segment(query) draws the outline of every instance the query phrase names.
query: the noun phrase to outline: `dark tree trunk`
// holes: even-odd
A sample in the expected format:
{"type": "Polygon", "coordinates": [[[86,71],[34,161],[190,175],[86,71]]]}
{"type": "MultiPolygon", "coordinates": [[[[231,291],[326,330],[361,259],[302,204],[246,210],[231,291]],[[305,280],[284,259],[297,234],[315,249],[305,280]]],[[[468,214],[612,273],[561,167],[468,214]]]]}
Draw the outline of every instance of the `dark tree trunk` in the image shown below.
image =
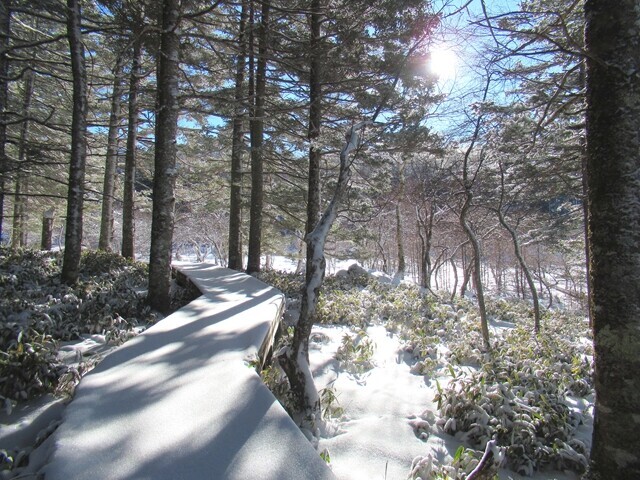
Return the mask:
{"type": "Polygon", "coordinates": [[[433,230],[434,214],[434,207],[432,204],[425,208],[424,217],[419,207],[416,207],[416,211],[418,227],[418,233],[420,240],[421,278],[421,286],[427,289],[431,288],[432,265],[431,258],[431,247],[433,230]]]}
{"type": "Polygon", "coordinates": [[[112,248],[114,229],[114,200],[116,173],[118,158],[118,133],[121,121],[122,107],[122,96],[124,92],[123,83],[123,55],[119,55],[114,70],[114,78],[110,112],[104,175],[103,186],[102,209],[99,242],[98,249],[111,252],[112,248]]]}
{"type": "Polygon", "coordinates": [[[71,156],[69,170],[64,258],[61,276],[63,281],[68,284],[74,284],[78,279],[81,254],[83,227],[83,205],[86,156],[87,116],[87,83],[83,44],[81,34],[81,17],[79,0],[67,0],[67,34],[70,47],[71,64],[73,79],[73,111],[71,135],[71,156]]]}
{"type": "Polygon", "coordinates": [[[473,228],[468,220],[468,213],[473,197],[471,190],[467,189],[465,193],[465,200],[460,215],[460,219],[461,225],[467,236],[472,247],[473,253],[473,263],[470,267],[475,287],[481,324],[481,331],[483,339],[483,343],[486,350],[490,350],[490,343],[483,284],[481,276],[482,261],[481,260],[481,250],[478,238],[473,228]]]}
{"type": "Polygon", "coordinates": [[[7,123],[6,112],[8,104],[8,70],[9,62],[7,53],[9,45],[10,21],[11,16],[10,7],[10,0],[3,0],[0,4],[0,243],[3,237],[4,217],[4,204],[6,184],[6,174],[8,171],[8,159],[6,153],[6,137],[7,123]]]}
{"type": "Polygon", "coordinates": [[[137,147],[137,134],[139,119],[138,97],[140,81],[140,66],[142,58],[142,46],[141,31],[134,32],[132,63],[129,82],[128,115],[128,120],[124,175],[123,195],[122,230],[122,241],[121,254],[126,258],[135,259],[135,218],[134,214],[135,208],[135,182],[137,147]]]}
{"type": "MultiPolygon", "coordinates": [[[[309,83],[309,117],[308,132],[309,148],[308,157],[309,161],[308,170],[307,211],[306,229],[305,233],[309,234],[314,229],[320,215],[320,165],[322,153],[318,141],[320,133],[322,113],[321,62],[320,38],[321,34],[321,0],[312,0],[309,15],[311,35],[309,48],[310,60],[309,83]]],[[[307,244],[306,259],[306,277],[308,281],[311,273],[311,264],[313,257],[313,249],[307,244]]]]}
{"type": "Polygon", "coordinates": [[[461,252],[461,256],[463,273],[463,280],[461,285],[460,296],[463,297],[465,296],[472,273],[473,264],[468,263],[467,257],[464,248],[461,252]]]}
{"type": "Polygon", "coordinates": [[[148,302],[153,309],[166,314],[170,308],[171,255],[174,223],[175,198],[174,194],[176,175],[176,144],[178,113],[179,115],[178,91],[180,40],[178,35],[180,8],[180,0],[164,0],[163,5],[161,42],[158,77],[156,124],[155,135],[156,139],[155,148],[151,242],[149,266],[149,285],[148,302]]]}
{"type": "Polygon", "coordinates": [[[268,47],[269,14],[270,6],[270,0],[263,0],[259,30],[259,38],[258,59],[256,67],[255,86],[255,95],[252,118],[250,124],[251,146],[251,193],[249,231],[247,273],[260,272],[260,265],[262,234],[262,220],[264,196],[264,181],[263,172],[264,154],[263,150],[264,130],[264,109],[266,85],[266,71],[268,47]]]}
{"type": "Polygon", "coordinates": [[[591,455],[593,472],[602,479],[630,480],[640,478],[640,270],[640,157],[639,153],[640,111],[640,37],[637,32],[640,24],[640,13],[637,0],[587,0],[585,4],[587,61],[587,163],[589,252],[591,289],[590,312],[593,324],[595,353],[595,419],[591,455]]]}
{"type": "Polygon", "coordinates": [[[24,247],[27,243],[27,229],[26,225],[29,175],[26,171],[27,149],[30,122],[29,120],[34,84],[34,72],[29,68],[24,75],[24,93],[22,109],[22,114],[24,120],[21,126],[20,131],[18,150],[18,161],[15,170],[15,179],[14,214],[12,236],[12,244],[13,248],[24,247]]]}
{"type": "Polygon", "coordinates": [[[458,282],[458,276],[457,267],[455,261],[454,256],[452,256],[449,261],[450,261],[454,278],[454,284],[452,289],[452,293],[450,299],[451,302],[453,302],[455,298],[458,282]]]}
{"type": "Polygon", "coordinates": [[[404,173],[406,160],[404,158],[399,173],[399,186],[398,199],[396,203],[395,214],[396,212],[396,239],[398,264],[396,274],[396,278],[400,280],[404,279],[406,271],[406,262],[404,248],[404,243],[402,227],[401,210],[400,206],[404,198],[405,184],[405,180],[404,173]]]}
{"type": "Polygon", "coordinates": [[[41,244],[41,250],[51,250],[52,246],[53,225],[54,221],[54,215],[55,211],[53,209],[49,209],[43,213],[42,225],[41,244]]]}
{"type": "Polygon", "coordinates": [[[235,270],[242,270],[243,266],[241,230],[242,216],[242,186],[243,176],[242,161],[244,145],[244,121],[246,110],[244,83],[246,60],[246,43],[245,36],[247,17],[247,1],[243,0],[239,22],[238,43],[239,52],[236,61],[235,94],[235,106],[232,139],[230,196],[228,267],[235,270]]]}

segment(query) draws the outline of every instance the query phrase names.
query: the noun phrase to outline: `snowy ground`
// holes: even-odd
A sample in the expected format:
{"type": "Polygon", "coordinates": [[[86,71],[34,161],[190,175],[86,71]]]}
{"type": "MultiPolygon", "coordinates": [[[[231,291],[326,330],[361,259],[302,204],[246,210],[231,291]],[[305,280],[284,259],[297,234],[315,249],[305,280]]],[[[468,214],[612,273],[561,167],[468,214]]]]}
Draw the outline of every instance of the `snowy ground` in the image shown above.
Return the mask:
{"type": "MultiPolygon", "coordinates": [[[[438,432],[432,421],[426,424],[420,418],[430,418],[424,413],[430,410],[434,412],[435,379],[410,373],[412,358],[403,349],[398,336],[388,332],[383,325],[370,325],[366,331],[376,347],[372,359],[375,368],[363,373],[351,373],[340,367],[335,355],[343,336],[351,331],[346,327],[315,326],[311,361],[318,388],[329,386],[334,389],[344,413],[341,417],[330,420],[318,447],[329,451],[331,468],[338,478],[343,480],[376,479],[400,480],[407,478],[413,458],[431,453],[439,461],[449,461],[459,445],[453,437],[438,432]]],[[[29,448],[40,431],[55,427],[64,409],[63,403],[50,397],[46,397],[37,403],[0,416],[0,449],[29,448]]],[[[101,336],[91,336],[76,345],[68,345],[63,349],[69,362],[91,354],[104,355],[108,348],[101,336]]],[[[578,475],[549,472],[541,472],[530,478],[539,479],[575,480],[578,475]]],[[[277,270],[295,270],[296,262],[277,257],[272,267],[277,270]]],[[[355,261],[328,262],[328,275],[346,268],[355,261]]],[[[504,470],[499,477],[503,479],[521,479],[526,478],[504,470]]],[[[581,436],[587,440],[590,436],[590,424],[581,428],[581,436]]],[[[37,470],[38,465],[34,465],[23,473],[37,470]]],[[[0,479],[8,477],[0,471],[0,479]]],[[[440,378],[441,385],[446,378],[440,378]]]]}
{"type": "MultiPolygon", "coordinates": [[[[309,355],[319,390],[329,384],[335,389],[340,405],[344,410],[343,418],[330,420],[325,437],[321,439],[319,448],[328,450],[333,471],[340,480],[399,480],[408,478],[413,458],[430,454],[439,462],[450,462],[460,444],[451,436],[439,432],[430,412],[437,413],[433,399],[436,392],[435,379],[411,373],[412,355],[404,351],[399,338],[378,324],[367,327],[367,335],[376,344],[373,359],[374,368],[363,374],[352,374],[339,367],[335,355],[343,336],[351,330],[342,326],[315,326],[311,338],[325,341],[314,341],[309,355]]],[[[539,472],[532,477],[523,477],[507,470],[502,470],[499,478],[518,480],[529,478],[537,479],[576,480],[578,475],[559,472],[539,472]]],[[[591,425],[585,425],[580,432],[585,439],[590,436],[591,425]]],[[[442,386],[448,381],[447,377],[438,377],[442,386]]]]}
{"type": "MultiPolygon", "coordinates": [[[[320,388],[329,383],[336,390],[340,404],[345,411],[344,418],[333,424],[335,435],[320,442],[320,449],[328,448],[334,473],[341,479],[401,479],[407,477],[413,457],[425,454],[425,443],[414,435],[409,418],[421,413],[428,407],[432,407],[432,390],[422,378],[411,374],[409,368],[410,355],[401,351],[396,337],[388,333],[382,325],[368,327],[367,333],[376,346],[372,360],[375,368],[365,373],[352,374],[338,368],[338,362],[333,359],[342,337],[349,330],[343,327],[316,327],[313,332],[326,335],[331,341],[327,344],[317,344],[311,355],[312,367],[320,388]]],[[[431,438],[432,448],[447,450],[447,446],[442,440],[431,438]]]]}

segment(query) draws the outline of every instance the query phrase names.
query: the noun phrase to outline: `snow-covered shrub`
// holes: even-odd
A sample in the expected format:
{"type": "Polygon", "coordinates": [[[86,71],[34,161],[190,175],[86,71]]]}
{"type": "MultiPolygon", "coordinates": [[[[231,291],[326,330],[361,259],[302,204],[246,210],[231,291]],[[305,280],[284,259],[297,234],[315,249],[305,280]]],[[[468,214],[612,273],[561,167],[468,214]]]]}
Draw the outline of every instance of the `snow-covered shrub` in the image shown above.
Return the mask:
{"type": "Polygon", "coordinates": [[[76,370],[65,365],[57,356],[57,342],[77,339],[84,334],[102,334],[109,343],[120,344],[157,319],[145,303],[147,272],[146,265],[124,259],[117,254],[87,251],[82,254],[79,279],[75,286],[68,286],[60,281],[61,253],[0,248],[0,394],[8,401],[24,400],[48,392],[70,392],[82,373],[89,368],[89,364],[81,364],[76,370]]]}
{"type": "Polygon", "coordinates": [[[534,471],[548,466],[558,469],[570,469],[581,473],[587,466],[585,445],[573,437],[576,427],[582,422],[582,414],[570,410],[565,401],[565,395],[576,393],[577,385],[582,387],[581,393],[591,393],[591,365],[587,358],[588,348],[576,341],[570,342],[561,336],[544,333],[536,337],[524,326],[518,326],[496,341],[494,349],[480,370],[467,374],[455,374],[452,382],[437,392],[436,399],[441,416],[437,424],[446,432],[476,448],[482,448],[493,437],[506,449],[508,466],[521,473],[531,475],[534,471]]]}
{"type": "Polygon", "coordinates": [[[343,336],[341,344],[336,353],[336,358],[344,369],[352,373],[363,373],[373,368],[374,366],[371,360],[375,350],[375,345],[364,330],[359,330],[355,335],[346,334],[343,336]]]}
{"type": "Polygon", "coordinates": [[[323,289],[319,297],[317,311],[318,323],[328,325],[348,325],[363,328],[374,319],[374,307],[376,299],[374,295],[367,291],[352,288],[347,290],[331,289],[333,290],[323,289]]]}
{"type": "Polygon", "coordinates": [[[515,324],[533,318],[533,307],[529,302],[516,298],[500,298],[488,297],[486,300],[486,307],[487,313],[490,318],[515,324]]]}
{"type": "Polygon", "coordinates": [[[572,437],[580,420],[564,403],[562,397],[533,390],[525,391],[517,385],[488,381],[485,372],[478,372],[467,376],[463,375],[438,393],[435,398],[442,416],[437,422],[443,431],[476,448],[482,449],[490,439],[496,438],[499,445],[505,446],[508,465],[516,471],[526,475],[532,475],[534,471],[549,466],[560,470],[570,469],[582,472],[587,464],[583,445],[572,437]]]}
{"type": "MultiPolygon", "coordinates": [[[[432,454],[422,457],[418,457],[413,460],[411,470],[409,476],[410,480],[465,480],[478,464],[483,455],[483,451],[478,451],[460,446],[456,451],[453,459],[450,464],[438,464],[432,454]]],[[[498,479],[497,475],[492,477],[482,476],[483,479],[491,478],[498,479]]]]}
{"type": "Polygon", "coordinates": [[[31,328],[22,329],[18,324],[1,322],[0,327],[0,399],[12,401],[22,401],[57,389],[59,377],[68,371],[69,367],[62,364],[57,360],[55,345],[52,338],[48,335],[40,333],[31,328]]]}
{"type": "Polygon", "coordinates": [[[304,275],[289,272],[272,270],[262,270],[258,275],[259,279],[284,293],[288,297],[295,297],[301,295],[305,279],[304,275]]]}
{"type": "Polygon", "coordinates": [[[337,391],[330,385],[329,385],[319,391],[322,416],[323,419],[338,418],[342,417],[344,413],[344,409],[339,404],[337,391]]]}

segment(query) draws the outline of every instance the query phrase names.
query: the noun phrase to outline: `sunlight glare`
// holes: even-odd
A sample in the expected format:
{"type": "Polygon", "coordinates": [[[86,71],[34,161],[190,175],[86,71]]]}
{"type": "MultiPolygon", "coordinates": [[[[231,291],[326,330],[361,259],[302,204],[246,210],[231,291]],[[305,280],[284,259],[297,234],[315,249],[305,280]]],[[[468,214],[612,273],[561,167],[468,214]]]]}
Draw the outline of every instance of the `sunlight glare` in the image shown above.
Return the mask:
{"type": "Polygon", "coordinates": [[[441,46],[431,50],[429,60],[427,66],[429,72],[440,80],[448,80],[454,78],[456,74],[456,70],[457,58],[455,53],[451,49],[441,46]]]}

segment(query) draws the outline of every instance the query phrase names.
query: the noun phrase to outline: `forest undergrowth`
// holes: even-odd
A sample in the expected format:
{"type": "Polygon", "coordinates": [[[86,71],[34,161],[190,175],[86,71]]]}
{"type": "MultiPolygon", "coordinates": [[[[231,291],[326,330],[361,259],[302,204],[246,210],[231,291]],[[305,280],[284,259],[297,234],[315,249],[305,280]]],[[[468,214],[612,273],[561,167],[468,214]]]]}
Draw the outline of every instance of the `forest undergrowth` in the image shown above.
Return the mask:
{"type": "MultiPolygon", "coordinates": [[[[99,358],[83,358],[74,365],[69,365],[58,356],[60,343],[77,341],[88,335],[99,335],[108,344],[116,346],[133,337],[157,321],[157,315],[146,304],[148,268],[146,264],[125,259],[118,254],[94,251],[85,251],[80,262],[80,280],[73,286],[65,285],[60,278],[63,253],[28,250],[13,250],[2,248],[0,252],[0,400],[8,411],[17,404],[46,393],[70,395],[81,376],[93,367],[99,358]]],[[[175,287],[172,301],[175,308],[189,302],[185,289],[175,287]]]]}
{"type": "MultiPolygon", "coordinates": [[[[103,345],[107,349],[117,346],[134,337],[160,319],[146,304],[148,269],[146,264],[128,260],[115,253],[87,251],[82,254],[79,281],[71,287],[61,282],[62,253],[38,251],[25,249],[15,250],[0,247],[0,402],[7,416],[16,407],[49,393],[57,397],[71,397],[77,384],[102,358],[100,353],[79,354],[70,361],[61,353],[61,347],[88,339],[103,345]]],[[[40,433],[31,447],[0,450],[0,473],[17,471],[29,462],[29,454],[57,427],[57,423],[40,433]]],[[[192,300],[190,290],[174,283],[172,290],[172,308],[176,309],[192,300]]]]}
{"type": "MultiPolygon", "coordinates": [[[[434,382],[436,412],[425,411],[419,420],[427,432],[453,436],[461,445],[449,465],[438,464],[431,455],[415,460],[409,478],[434,479],[463,479],[475,468],[488,442],[495,439],[503,457],[502,466],[524,475],[549,470],[583,472],[587,467],[588,447],[577,435],[577,429],[591,413],[593,396],[592,367],[593,352],[588,323],[581,313],[555,309],[544,311],[541,333],[533,334],[533,315],[530,303],[519,299],[491,298],[487,304],[491,327],[491,351],[483,349],[478,309],[470,299],[457,298],[451,303],[448,295],[425,294],[418,287],[406,284],[394,285],[380,282],[370,275],[341,275],[326,278],[320,295],[318,321],[325,325],[349,325],[353,333],[345,336],[336,356],[343,369],[360,371],[375,367],[368,362],[372,348],[365,333],[367,325],[381,324],[400,337],[403,349],[413,357],[411,372],[434,382]]],[[[286,293],[289,310],[295,312],[300,300],[304,277],[283,272],[264,272],[260,278],[286,293]]],[[[287,409],[288,384],[277,367],[270,367],[264,374],[265,379],[287,409]]],[[[339,392],[322,390],[323,412],[341,411],[336,401],[339,392]]]]}

